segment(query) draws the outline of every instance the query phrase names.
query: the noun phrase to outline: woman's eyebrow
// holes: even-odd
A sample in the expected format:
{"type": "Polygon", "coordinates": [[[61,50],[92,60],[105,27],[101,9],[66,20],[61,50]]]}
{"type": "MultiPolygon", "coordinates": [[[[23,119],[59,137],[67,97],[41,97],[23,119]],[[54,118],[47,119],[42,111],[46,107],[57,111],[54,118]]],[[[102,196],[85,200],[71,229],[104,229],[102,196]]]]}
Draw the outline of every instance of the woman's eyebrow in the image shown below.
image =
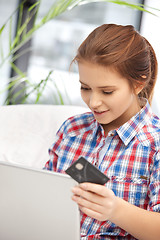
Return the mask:
{"type": "Polygon", "coordinates": [[[84,83],[80,80],[79,81],[80,83],[85,85],[88,86],[88,85],[84,83]]]}
{"type": "MultiPolygon", "coordinates": [[[[106,89],[109,88],[107,89],[112,88],[117,88],[114,86],[100,86],[97,88],[103,89],[101,88],[106,89]]],[[[88,86],[88,85],[80,80],[79,81],[80,83],[84,85],[88,86]]]]}
{"type": "Polygon", "coordinates": [[[101,89],[101,88],[105,89],[104,88],[108,89],[106,88],[110,88],[115,89],[117,87],[115,86],[99,86],[101,87],[97,87],[101,89]]]}
{"type": "Polygon", "coordinates": [[[84,85],[89,88],[89,87],[90,86],[85,83],[79,80],[79,82],[83,85],[84,85]]]}

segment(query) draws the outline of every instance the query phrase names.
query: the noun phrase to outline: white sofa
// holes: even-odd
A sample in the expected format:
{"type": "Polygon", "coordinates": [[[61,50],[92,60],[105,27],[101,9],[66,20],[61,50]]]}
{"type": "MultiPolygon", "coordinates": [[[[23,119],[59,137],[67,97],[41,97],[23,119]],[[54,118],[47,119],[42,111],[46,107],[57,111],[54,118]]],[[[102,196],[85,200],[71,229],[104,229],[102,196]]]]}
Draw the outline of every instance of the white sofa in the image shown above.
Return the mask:
{"type": "Polygon", "coordinates": [[[55,105],[12,105],[10,106],[0,106],[0,161],[3,161],[39,169],[43,168],[45,163],[49,158],[48,153],[48,149],[53,143],[56,132],[64,120],[71,116],[88,111],[88,108],[83,107],[79,106],[55,105]]]}

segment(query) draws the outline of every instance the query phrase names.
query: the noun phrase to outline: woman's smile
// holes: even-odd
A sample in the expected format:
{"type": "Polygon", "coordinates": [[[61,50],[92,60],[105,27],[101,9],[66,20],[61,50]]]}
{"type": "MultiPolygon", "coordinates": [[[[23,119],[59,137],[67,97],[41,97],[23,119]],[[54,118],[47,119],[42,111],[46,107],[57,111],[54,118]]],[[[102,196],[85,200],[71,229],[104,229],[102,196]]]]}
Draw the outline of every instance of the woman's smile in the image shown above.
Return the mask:
{"type": "Polygon", "coordinates": [[[93,110],[92,113],[93,111],[94,115],[98,116],[102,116],[106,114],[104,113],[106,113],[110,110],[101,111],[97,111],[93,110]]]}

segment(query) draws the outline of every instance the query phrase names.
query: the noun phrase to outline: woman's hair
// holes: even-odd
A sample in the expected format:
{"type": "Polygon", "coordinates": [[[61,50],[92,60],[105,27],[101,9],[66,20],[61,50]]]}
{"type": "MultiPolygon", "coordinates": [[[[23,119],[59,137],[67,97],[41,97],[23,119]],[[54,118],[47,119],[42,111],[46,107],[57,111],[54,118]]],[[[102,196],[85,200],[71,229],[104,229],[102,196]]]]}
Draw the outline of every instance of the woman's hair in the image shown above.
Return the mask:
{"type": "Polygon", "coordinates": [[[130,25],[124,26],[113,24],[104,24],[93,31],[89,35],[83,42],[78,49],[77,54],[72,62],[80,62],[87,61],[94,64],[98,64],[102,66],[106,67],[110,66],[115,68],[117,72],[118,72],[129,81],[130,85],[133,87],[134,84],[139,84],[144,86],[141,92],[138,94],[139,98],[144,97],[148,99],[150,103],[152,99],[154,87],[156,82],[157,74],[157,61],[155,53],[152,47],[148,41],[135,30],[133,26],[130,25]]]}

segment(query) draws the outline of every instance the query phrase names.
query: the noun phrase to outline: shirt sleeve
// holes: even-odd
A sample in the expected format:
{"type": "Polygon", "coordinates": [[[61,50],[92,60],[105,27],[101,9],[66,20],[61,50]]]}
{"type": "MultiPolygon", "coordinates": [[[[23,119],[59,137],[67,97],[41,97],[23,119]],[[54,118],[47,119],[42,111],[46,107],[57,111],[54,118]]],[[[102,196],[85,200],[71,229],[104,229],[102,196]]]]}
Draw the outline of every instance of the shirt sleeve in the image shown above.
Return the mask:
{"type": "Polygon", "coordinates": [[[152,171],[150,177],[149,192],[150,202],[149,200],[148,210],[156,212],[160,212],[160,151],[159,151],[155,154],[154,159],[152,171]]]}
{"type": "MultiPolygon", "coordinates": [[[[48,153],[49,151],[49,159],[46,163],[44,168],[45,170],[56,171],[56,169],[58,157],[54,151],[52,149],[54,148],[50,147],[48,153]]],[[[54,143],[52,146],[54,147],[54,143]]]]}
{"type": "Polygon", "coordinates": [[[51,146],[48,151],[49,155],[49,159],[46,163],[44,169],[45,170],[55,171],[56,173],[57,169],[58,155],[56,153],[60,147],[61,145],[61,143],[64,137],[65,125],[66,122],[65,121],[57,132],[55,138],[54,137],[54,142],[51,146]]]}

